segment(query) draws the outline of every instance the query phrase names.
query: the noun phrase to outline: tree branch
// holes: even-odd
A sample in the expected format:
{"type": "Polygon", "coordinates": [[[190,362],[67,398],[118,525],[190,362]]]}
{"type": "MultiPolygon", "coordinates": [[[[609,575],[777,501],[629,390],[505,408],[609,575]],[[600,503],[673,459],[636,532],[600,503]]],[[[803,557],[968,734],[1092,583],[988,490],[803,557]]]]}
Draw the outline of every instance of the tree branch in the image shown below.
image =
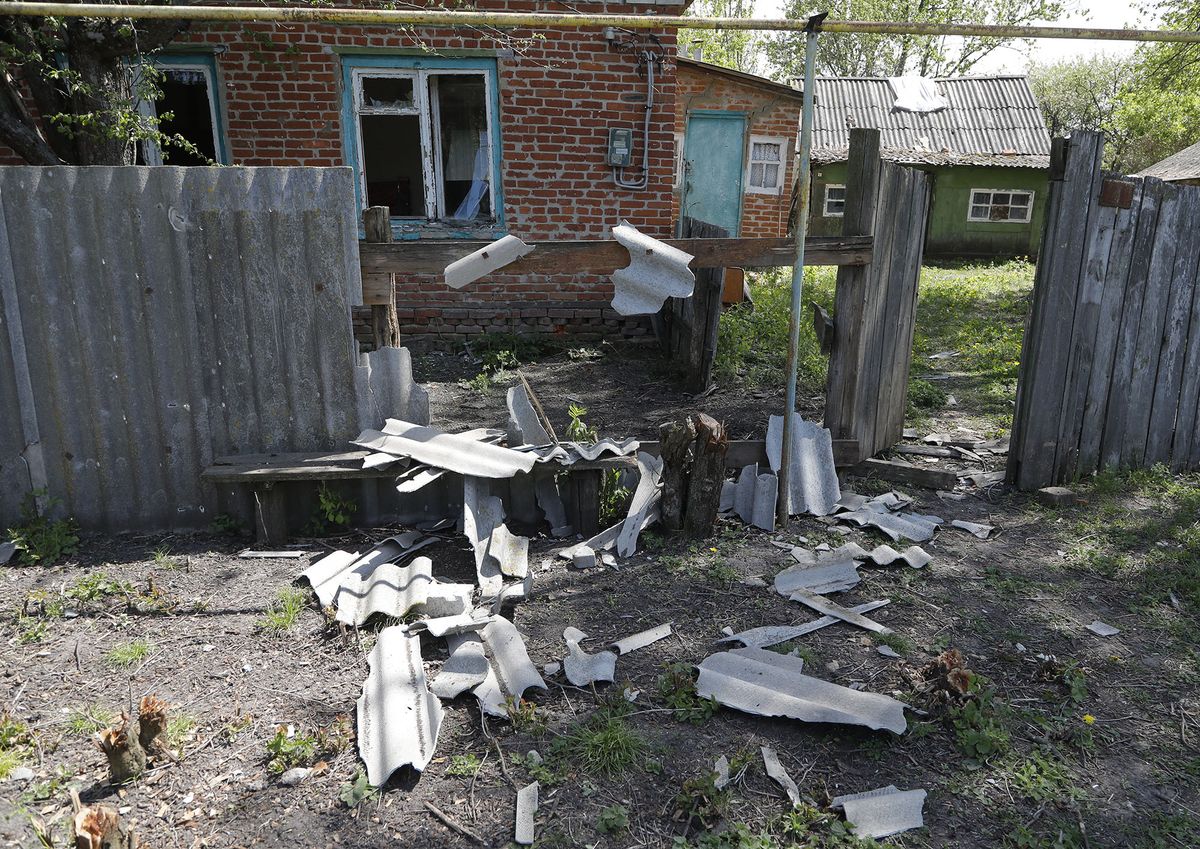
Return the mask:
{"type": "Polygon", "coordinates": [[[31,120],[27,120],[28,114],[21,101],[19,92],[11,75],[6,72],[0,78],[0,139],[31,165],[57,165],[62,163],[52,147],[38,131],[35,124],[31,120]]]}

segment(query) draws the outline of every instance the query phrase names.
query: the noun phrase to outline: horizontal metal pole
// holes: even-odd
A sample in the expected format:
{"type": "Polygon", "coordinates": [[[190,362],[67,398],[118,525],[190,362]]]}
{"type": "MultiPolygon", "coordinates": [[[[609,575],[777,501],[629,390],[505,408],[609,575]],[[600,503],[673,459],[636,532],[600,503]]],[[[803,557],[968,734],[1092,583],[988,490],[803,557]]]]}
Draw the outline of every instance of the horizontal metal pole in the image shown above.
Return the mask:
{"type": "MultiPolygon", "coordinates": [[[[545,28],[550,27],[611,27],[660,30],[683,27],[710,30],[805,31],[808,20],[693,17],[662,15],[601,15],[568,13],[460,11],[300,7],[179,6],[120,4],[3,2],[3,15],[150,19],[191,21],[262,22],[455,27],[545,28]]],[[[826,20],[818,28],[823,33],[866,33],[900,35],[961,36],[1176,42],[1200,43],[1200,32],[1193,31],[897,22],[826,20]]]]}

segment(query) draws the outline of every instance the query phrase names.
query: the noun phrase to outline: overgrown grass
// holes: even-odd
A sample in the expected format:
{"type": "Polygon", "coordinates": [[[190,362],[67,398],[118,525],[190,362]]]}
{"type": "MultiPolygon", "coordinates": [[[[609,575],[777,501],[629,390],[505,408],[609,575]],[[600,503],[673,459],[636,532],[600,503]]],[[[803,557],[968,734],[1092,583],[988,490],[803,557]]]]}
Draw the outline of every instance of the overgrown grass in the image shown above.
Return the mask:
{"type": "Polygon", "coordinates": [[[275,600],[257,624],[264,632],[278,634],[285,632],[293,627],[296,623],[309,598],[308,592],[295,588],[289,587],[280,591],[275,600]]]}
{"type": "Polygon", "coordinates": [[[105,656],[106,660],[112,665],[122,668],[128,668],[136,665],[144,660],[153,649],[153,645],[149,640],[141,639],[118,645],[112,648],[105,656]]]}
{"type": "Polygon", "coordinates": [[[601,706],[593,715],[555,740],[550,752],[554,760],[568,762],[588,774],[611,778],[626,772],[642,763],[650,748],[644,737],[631,727],[624,716],[629,710],[628,704],[622,701],[601,706]]]}

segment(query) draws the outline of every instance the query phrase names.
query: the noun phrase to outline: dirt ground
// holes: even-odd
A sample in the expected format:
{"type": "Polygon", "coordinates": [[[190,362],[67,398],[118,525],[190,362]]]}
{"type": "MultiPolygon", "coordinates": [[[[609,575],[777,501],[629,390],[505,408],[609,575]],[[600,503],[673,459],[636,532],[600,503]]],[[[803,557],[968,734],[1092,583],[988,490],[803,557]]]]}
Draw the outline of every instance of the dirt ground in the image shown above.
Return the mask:
{"type": "MultiPolygon", "coordinates": [[[[249,540],[225,535],[84,538],[77,554],[53,566],[8,566],[0,590],[0,704],[5,713],[0,735],[9,778],[0,782],[0,843],[38,847],[35,829],[51,832],[51,846],[65,846],[72,786],[84,800],[114,804],[148,847],[349,846],[479,846],[429,813],[428,801],[491,847],[512,841],[515,787],[542,782],[537,846],[662,847],[856,846],[827,802],[834,795],[885,786],[927,790],[925,828],[887,839],[889,845],[916,847],[1192,847],[1200,826],[1200,712],[1196,573],[1161,571],[1200,559],[1194,482],[1126,483],[1084,492],[1088,504],[1052,509],[998,487],[962,489],[960,500],[905,486],[917,512],[996,525],[999,534],[985,541],[948,526],[924,547],[934,558],[924,569],[866,567],[862,584],[834,598],[846,607],[885,597],[892,603],[870,614],[896,634],[886,639],[840,623],[775,648],[799,653],[812,675],[896,697],[913,706],[904,735],[711,710],[662,682],[670,664],[695,665],[716,650],[721,630],[803,622],[816,617],[771,590],[771,577],[792,560],[778,544],[856,541],[869,549],[887,540],[871,529],[839,534],[812,517],[800,517],[785,533],[767,534],[724,519],[713,539],[691,544],[646,533],[638,554],[615,567],[576,573],[551,554],[557,544],[544,538],[533,544],[534,596],[509,610],[539,668],[564,656],[563,628],[571,624],[591,635],[587,650],[668,621],[675,636],[618,659],[616,684],[581,690],[555,674],[515,722],[484,721],[471,695],[448,702],[434,760],[422,775],[405,774],[352,808],[339,799],[360,768],[353,747],[338,736],[307,760],[327,765],[299,786],[283,786],[268,765],[268,745],[280,725],[307,736],[354,715],[375,627],[346,633],[309,602],[283,631],[263,630],[268,612],[310,560],[333,548],[365,547],[394,530],[359,531],[345,538],[296,541],[310,556],[294,559],[238,559],[249,540]],[[145,777],[118,789],[111,786],[93,732],[147,692],[171,704],[173,754],[158,757],[145,777]],[[976,675],[973,696],[940,698],[921,671],[947,648],[959,649],[976,675]],[[763,770],[759,746],[775,747],[807,802],[795,811],[763,770]],[[721,794],[703,785],[721,754],[733,760],[738,778],[721,794]],[[1119,627],[1121,634],[1103,639],[1085,629],[1095,618],[1119,627]],[[1118,546],[1120,567],[1097,568],[1118,546]],[[877,652],[881,639],[901,656],[893,660],[877,652]],[[30,768],[33,778],[13,778],[14,768],[30,768]]],[[[595,359],[558,355],[524,370],[563,428],[568,399],[584,404],[601,435],[651,435],[680,409],[702,409],[727,423],[732,438],[760,437],[781,399],[771,392],[741,398],[730,389],[692,400],[675,390],[651,349],[601,349],[595,359]]],[[[457,356],[431,355],[417,362],[417,378],[431,388],[434,422],[447,428],[503,424],[503,390],[465,387],[479,367],[457,356]]],[[[473,564],[465,538],[446,532],[444,542],[425,550],[439,578],[473,580],[473,564]]],[[[445,658],[445,642],[424,638],[422,650],[431,675],[445,658]]],[[[849,480],[846,489],[881,492],[879,482],[849,480]]]]}

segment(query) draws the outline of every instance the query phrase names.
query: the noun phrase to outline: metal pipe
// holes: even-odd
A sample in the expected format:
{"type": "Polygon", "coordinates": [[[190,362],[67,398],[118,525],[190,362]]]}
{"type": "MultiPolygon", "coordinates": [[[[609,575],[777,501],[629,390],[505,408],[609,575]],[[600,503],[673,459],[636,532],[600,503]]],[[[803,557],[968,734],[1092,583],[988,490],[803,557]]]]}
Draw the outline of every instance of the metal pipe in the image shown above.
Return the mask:
{"type": "Polygon", "coordinates": [[[789,522],[790,465],[792,450],[793,414],[796,408],[800,322],[805,264],[805,245],[807,234],[811,187],[811,153],[814,116],[815,60],[817,50],[818,28],[824,29],[819,15],[809,19],[812,25],[806,34],[801,128],[796,181],[799,189],[794,237],[795,255],[792,271],[787,366],[786,405],[783,422],[778,494],[776,509],[776,524],[778,528],[786,528],[789,522]]]}
{"type": "Polygon", "coordinates": [[[627,189],[642,189],[648,186],[648,177],[650,168],[649,151],[650,128],[652,111],[654,103],[654,67],[660,56],[653,51],[647,50],[640,54],[639,59],[646,62],[648,85],[643,125],[642,172],[639,178],[626,181],[622,175],[623,166],[614,166],[613,171],[616,186],[627,189]]]}
{"type": "MultiPolygon", "coordinates": [[[[3,3],[3,16],[41,16],[198,21],[360,24],[455,27],[552,27],[611,26],[629,29],[667,29],[683,27],[702,30],[808,31],[810,19],[758,19],[656,15],[602,15],[569,13],[458,11],[301,7],[187,6],[14,1],[3,3]]],[[[1125,41],[1200,43],[1200,32],[1194,31],[940,23],[827,20],[822,23],[822,31],[832,33],[1074,39],[1125,41]]]]}

